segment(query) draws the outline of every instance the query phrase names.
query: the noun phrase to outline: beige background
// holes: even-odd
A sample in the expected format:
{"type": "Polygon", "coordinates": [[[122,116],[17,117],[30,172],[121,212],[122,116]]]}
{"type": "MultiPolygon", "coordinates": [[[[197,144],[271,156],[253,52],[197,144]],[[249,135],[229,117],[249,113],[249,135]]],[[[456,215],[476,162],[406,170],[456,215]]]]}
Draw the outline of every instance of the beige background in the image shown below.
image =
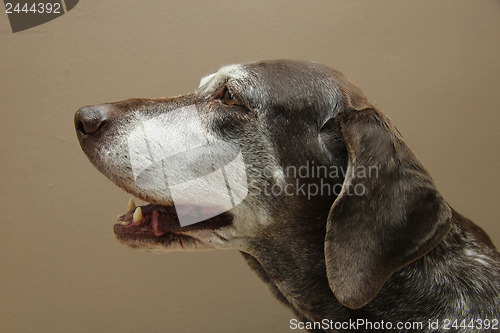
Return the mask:
{"type": "Polygon", "coordinates": [[[80,149],[73,128],[73,114],[80,106],[135,97],[173,96],[193,90],[203,76],[226,64],[273,58],[293,58],[315,60],[341,69],[360,85],[371,100],[392,119],[433,176],[441,192],[454,207],[485,229],[500,246],[500,228],[497,221],[499,195],[500,59],[500,1],[349,1],[177,1],[85,0],[66,15],[41,26],[13,35],[5,13],[0,13],[0,213],[0,332],[287,332],[292,314],[275,300],[234,250],[156,255],[131,250],[116,242],[112,231],[115,215],[124,211],[128,197],[91,166],[80,149]]]}

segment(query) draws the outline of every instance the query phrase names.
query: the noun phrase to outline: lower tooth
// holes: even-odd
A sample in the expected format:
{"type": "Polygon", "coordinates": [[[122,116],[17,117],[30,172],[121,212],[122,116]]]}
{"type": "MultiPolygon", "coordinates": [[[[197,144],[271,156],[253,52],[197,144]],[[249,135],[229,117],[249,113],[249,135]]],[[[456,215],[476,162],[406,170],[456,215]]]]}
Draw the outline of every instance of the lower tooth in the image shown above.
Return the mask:
{"type": "Polygon", "coordinates": [[[128,225],[129,223],[125,221],[121,222],[121,225],[128,225]]]}
{"type": "Polygon", "coordinates": [[[137,207],[133,215],[133,222],[136,223],[140,222],[143,218],[142,210],[141,207],[137,207]]]}

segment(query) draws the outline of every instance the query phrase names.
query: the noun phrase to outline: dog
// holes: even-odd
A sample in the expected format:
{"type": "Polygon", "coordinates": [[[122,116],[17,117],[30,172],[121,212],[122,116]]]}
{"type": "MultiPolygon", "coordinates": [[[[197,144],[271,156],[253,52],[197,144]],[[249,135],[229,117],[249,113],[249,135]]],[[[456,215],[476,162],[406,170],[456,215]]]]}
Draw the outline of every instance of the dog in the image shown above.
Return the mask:
{"type": "Polygon", "coordinates": [[[199,88],[191,93],[173,98],[135,99],[80,108],[75,115],[75,127],[81,147],[95,167],[122,189],[150,204],[138,208],[131,200],[127,212],[118,218],[114,231],[118,240],[131,247],[152,251],[215,249],[236,249],[277,298],[296,314],[289,328],[320,332],[372,332],[377,330],[401,332],[491,332],[499,330],[500,306],[500,256],[489,237],[482,229],[450,207],[438,191],[430,176],[389,119],[369,102],[361,90],[341,72],[317,63],[289,60],[273,60],[225,67],[201,80],[199,88]]]}

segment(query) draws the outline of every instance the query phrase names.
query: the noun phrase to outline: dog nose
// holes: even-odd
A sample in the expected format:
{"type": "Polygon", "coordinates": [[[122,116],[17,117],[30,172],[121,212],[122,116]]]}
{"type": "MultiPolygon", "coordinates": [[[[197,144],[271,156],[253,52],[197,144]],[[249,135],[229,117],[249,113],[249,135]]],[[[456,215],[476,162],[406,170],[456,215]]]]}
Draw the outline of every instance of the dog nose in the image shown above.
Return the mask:
{"type": "Polygon", "coordinates": [[[76,131],[80,134],[93,134],[99,131],[107,121],[109,121],[111,117],[111,109],[106,105],[96,105],[92,106],[86,106],[79,109],[76,113],[74,119],[76,131]]]}

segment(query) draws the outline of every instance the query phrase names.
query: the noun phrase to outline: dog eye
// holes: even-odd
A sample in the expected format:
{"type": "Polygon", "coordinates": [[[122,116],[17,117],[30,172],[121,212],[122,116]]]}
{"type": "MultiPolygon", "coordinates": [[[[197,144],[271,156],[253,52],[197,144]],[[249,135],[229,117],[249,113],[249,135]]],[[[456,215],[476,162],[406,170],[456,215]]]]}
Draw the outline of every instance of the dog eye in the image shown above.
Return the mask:
{"type": "Polygon", "coordinates": [[[222,99],[225,104],[229,105],[233,105],[237,104],[237,100],[227,88],[225,91],[222,99]]]}

